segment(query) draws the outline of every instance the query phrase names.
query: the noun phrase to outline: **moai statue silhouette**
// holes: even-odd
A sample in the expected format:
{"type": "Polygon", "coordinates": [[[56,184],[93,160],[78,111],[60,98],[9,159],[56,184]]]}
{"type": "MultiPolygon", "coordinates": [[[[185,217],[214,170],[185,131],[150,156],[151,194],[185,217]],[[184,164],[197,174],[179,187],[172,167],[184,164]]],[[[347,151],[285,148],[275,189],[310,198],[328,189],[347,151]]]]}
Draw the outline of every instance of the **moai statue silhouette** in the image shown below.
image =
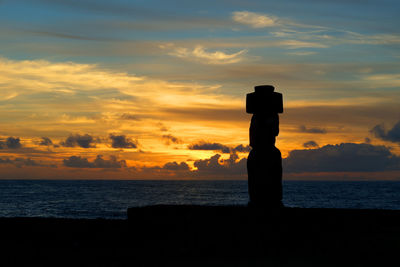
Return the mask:
{"type": "Polygon", "coordinates": [[[248,178],[248,185],[250,201],[250,205],[265,207],[282,207],[282,163],[281,152],[275,146],[275,140],[279,133],[279,118],[278,113],[283,113],[283,103],[282,94],[274,92],[274,87],[270,85],[255,86],[255,92],[247,94],[246,99],[246,112],[252,114],[251,122],[249,132],[251,150],[249,154],[247,162],[248,178]]]}

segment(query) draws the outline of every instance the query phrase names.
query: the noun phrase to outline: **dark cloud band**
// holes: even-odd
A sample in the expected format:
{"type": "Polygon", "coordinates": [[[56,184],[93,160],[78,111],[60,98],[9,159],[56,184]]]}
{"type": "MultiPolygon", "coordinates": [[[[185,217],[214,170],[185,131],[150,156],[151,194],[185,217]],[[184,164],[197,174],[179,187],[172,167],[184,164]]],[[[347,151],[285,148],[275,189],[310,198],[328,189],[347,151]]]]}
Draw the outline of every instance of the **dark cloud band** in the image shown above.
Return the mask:
{"type": "Polygon", "coordinates": [[[68,158],[63,160],[63,162],[64,166],[68,167],[79,168],[119,168],[126,167],[126,161],[124,160],[119,160],[114,156],[110,156],[109,160],[103,159],[103,155],[97,155],[96,159],[91,162],[86,158],[78,156],[72,156],[68,158]]]}
{"type": "Polygon", "coordinates": [[[218,143],[212,143],[201,141],[202,142],[195,143],[188,146],[189,150],[204,150],[219,151],[223,153],[229,153],[244,152],[248,152],[252,149],[248,146],[244,146],[241,144],[235,147],[231,147],[218,143]]]}
{"type": "Polygon", "coordinates": [[[343,143],[338,145],[327,145],[320,148],[301,150],[294,150],[290,152],[288,157],[283,160],[283,168],[285,172],[342,172],[369,172],[395,170],[400,170],[400,158],[395,155],[385,146],[376,146],[369,144],[343,143]]]}

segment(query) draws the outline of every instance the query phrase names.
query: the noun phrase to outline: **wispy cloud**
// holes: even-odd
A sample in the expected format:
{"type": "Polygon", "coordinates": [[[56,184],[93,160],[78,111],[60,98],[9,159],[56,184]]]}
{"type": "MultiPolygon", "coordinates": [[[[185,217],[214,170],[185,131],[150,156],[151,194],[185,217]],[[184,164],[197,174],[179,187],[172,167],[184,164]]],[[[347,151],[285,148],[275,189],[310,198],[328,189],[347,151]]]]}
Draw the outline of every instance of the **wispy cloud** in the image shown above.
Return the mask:
{"type": "Polygon", "coordinates": [[[305,56],[317,54],[317,52],[313,51],[298,51],[294,52],[286,53],[289,55],[301,56],[305,56]]]}
{"type": "MultiPolygon", "coordinates": [[[[140,118],[144,108],[148,111],[150,103],[165,107],[190,106],[194,104],[208,103],[214,105],[233,103],[238,106],[241,102],[228,96],[217,95],[215,91],[220,87],[216,85],[201,85],[197,83],[171,82],[106,69],[95,64],[83,64],[71,62],[52,62],[44,60],[11,60],[0,57],[0,97],[3,92],[14,92],[12,99],[16,105],[26,96],[34,94],[40,94],[28,104],[47,101],[52,98],[57,98],[57,106],[53,107],[70,109],[71,105],[66,106],[68,101],[75,100],[74,104],[80,103],[85,104],[102,101],[102,111],[110,113],[110,108],[122,115],[123,120],[132,119],[131,113],[140,118]],[[132,107],[132,101],[137,104],[132,107]]],[[[202,48],[197,48],[190,52],[193,56],[210,62],[221,63],[233,62],[240,60],[240,56],[244,51],[232,54],[228,54],[218,51],[209,53],[202,48]]],[[[83,119],[77,115],[71,116],[64,110],[62,119],[67,121],[73,119],[83,119]]],[[[6,93],[3,98],[10,100],[9,93],[6,93]]],[[[51,100],[48,104],[54,104],[51,100]]],[[[83,109],[88,112],[88,108],[83,109]]]]}
{"type": "MultiPolygon", "coordinates": [[[[126,87],[135,82],[143,80],[143,78],[123,73],[112,73],[100,69],[94,64],[81,64],[70,62],[65,62],[55,63],[43,60],[31,60],[15,61],[0,57],[0,78],[2,81],[0,88],[2,92],[15,92],[11,94],[14,97],[18,94],[25,92],[39,91],[72,93],[76,90],[91,90],[105,88],[110,88],[110,83],[115,87],[126,87]]],[[[7,94],[9,100],[11,95],[7,94]]]]}
{"type": "Polygon", "coordinates": [[[327,133],[326,129],[317,127],[308,128],[304,125],[300,125],[299,127],[299,131],[304,133],[321,134],[325,134],[327,133]]]}
{"type": "Polygon", "coordinates": [[[91,41],[112,41],[116,40],[114,38],[98,37],[94,37],[86,35],[80,35],[61,32],[43,31],[33,30],[25,30],[25,32],[34,34],[34,35],[50,37],[68,39],[76,40],[91,41]]]}
{"type": "Polygon", "coordinates": [[[346,35],[344,39],[345,41],[346,39],[349,43],[358,44],[379,45],[396,45],[400,44],[400,35],[398,34],[362,34],[354,32],[347,31],[343,31],[346,35]]]}
{"type": "Polygon", "coordinates": [[[15,98],[17,95],[18,97],[18,93],[16,92],[2,92],[4,93],[0,93],[0,99],[1,101],[8,100],[15,98]]]}
{"type": "Polygon", "coordinates": [[[241,144],[234,147],[229,146],[219,143],[214,143],[202,141],[195,143],[189,145],[188,148],[191,150],[204,150],[219,151],[223,153],[231,153],[244,152],[248,152],[251,150],[249,146],[245,146],[241,144]]]}
{"type": "Polygon", "coordinates": [[[180,47],[175,48],[172,52],[168,53],[170,55],[190,60],[198,61],[202,63],[211,64],[230,64],[239,62],[243,60],[243,56],[248,50],[242,50],[238,52],[229,54],[221,51],[217,51],[211,52],[207,51],[203,46],[198,45],[191,49],[180,47]]]}
{"type": "Polygon", "coordinates": [[[291,49],[306,48],[327,48],[328,46],[328,45],[316,42],[312,42],[295,40],[286,40],[281,42],[281,45],[285,46],[291,49]]]}
{"type": "Polygon", "coordinates": [[[264,14],[246,11],[238,11],[232,13],[232,19],[236,22],[247,25],[253,28],[263,28],[268,27],[275,26],[277,22],[277,20],[275,17],[264,14]]]}
{"type": "Polygon", "coordinates": [[[173,144],[171,143],[175,144],[179,144],[184,143],[182,142],[184,141],[179,138],[170,134],[166,134],[161,137],[165,140],[165,144],[168,145],[173,144]]]}
{"type": "Polygon", "coordinates": [[[364,77],[364,79],[370,82],[372,82],[375,86],[386,87],[396,87],[400,86],[400,74],[374,74],[372,75],[368,75],[364,77]]]}
{"type": "Polygon", "coordinates": [[[284,25],[282,21],[281,25],[284,29],[271,33],[275,38],[284,39],[290,41],[294,40],[295,42],[304,43],[310,42],[319,44],[318,48],[325,48],[333,46],[346,44],[347,45],[396,45],[400,44],[400,35],[396,34],[362,34],[341,29],[337,29],[322,27],[316,30],[313,28],[318,26],[306,25],[302,27],[309,27],[309,30],[299,29],[298,30],[297,25],[288,24],[284,25]]]}

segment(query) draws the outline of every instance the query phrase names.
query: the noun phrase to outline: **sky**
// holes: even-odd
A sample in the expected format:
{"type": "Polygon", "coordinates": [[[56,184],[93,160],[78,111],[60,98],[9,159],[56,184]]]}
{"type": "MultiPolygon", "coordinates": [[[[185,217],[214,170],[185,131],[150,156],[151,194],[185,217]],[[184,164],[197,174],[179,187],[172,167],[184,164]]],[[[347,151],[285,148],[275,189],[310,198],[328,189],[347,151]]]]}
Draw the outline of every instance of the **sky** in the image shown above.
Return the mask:
{"type": "Polygon", "coordinates": [[[248,132],[251,116],[245,113],[245,97],[256,85],[272,84],[284,97],[284,113],[280,115],[280,132],[276,144],[283,156],[284,180],[400,180],[400,16],[400,2],[379,0],[227,1],[166,1],[38,0],[32,1],[0,0],[0,179],[246,179],[246,160],[249,150],[248,132]]]}

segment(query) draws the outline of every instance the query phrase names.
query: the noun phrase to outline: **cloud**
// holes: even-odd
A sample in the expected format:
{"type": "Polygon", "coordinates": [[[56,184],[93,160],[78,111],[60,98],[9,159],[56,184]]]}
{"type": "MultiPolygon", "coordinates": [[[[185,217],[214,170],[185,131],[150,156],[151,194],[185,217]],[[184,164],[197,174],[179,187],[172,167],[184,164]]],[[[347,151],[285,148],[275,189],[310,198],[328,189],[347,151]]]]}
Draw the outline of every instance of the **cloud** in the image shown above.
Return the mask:
{"type": "Polygon", "coordinates": [[[179,163],[179,164],[176,162],[169,162],[165,164],[164,163],[163,169],[175,171],[189,171],[190,169],[187,163],[183,162],[179,163]]]}
{"type": "Polygon", "coordinates": [[[304,125],[300,125],[299,127],[299,131],[305,133],[320,134],[324,134],[328,132],[325,129],[316,127],[310,128],[308,128],[304,125]]]}
{"type": "Polygon", "coordinates": [[[71,5],[71,1],[59,0],[42,0],[38,1],[49,5],[60,6],[63,10],[67,9],[71,9],[75,12],[84,12],[89,15],[94,14],[110,15],[132,17],[133,14],[136,17],[142,17],[151,16],[152,18],[156,16],[165,18],[163,17],[169,16],[162,12],[156,12],[153,10],[142,7],[138,5],[129,4],[123,3],[112,3],[100,1],[96,1],[95,5],[93,1],[89,0],[72,1],[71,5]]]}
{"type": "Polygon", "coordinates": [[[400,143],[400,121],[398,121],[390,130],[386,131],[385,128],[383,124],[377,125],[370,130],[371,133],[376,137],[386,141],[395,142],[400,143]]]}
{"type": "Polygon", "coordinates": [[[238,155],[235,153],[231,153],[228,159],[222,159],[220,154],[216,154],[210,158],[197,160],[193,162],[195,169],[190,169],[189,165],[185,162],[169,162],[160,167],[161,166],[143,167],[131,167],[130,170],[138,176],[145,175],[150,178],[157,178],[164,179],[169,177],[182,178],[217,179],[244,179],[247,173],[246,164],[246,158],[239,159],[238,155]]]}
{"type": "Polygon", "coordinates": [[[0,101],[4,101],[12,99],[18,96],[18,93],[16,92],[11,92],[13,93],[5,94],[3,92],[3,95],[0,95],[0,101]]]}
{"type": "Polygon", "coordinates": [[[37,162],[36,161],[29,158],[17,158],[13,160],[15,161],[14,162],[16,166],[43,166],[37,162]]]}
{"type": "Polygon", "coordinates": [[[345,36],[346,38],[342,41],[347,41],[348,43],[366,45],[364,44],[373,45],[393,45],[400,44],[400,36],[397,34],[369,34],[371,35],[357,33],[355,32],[345,31],[343,32],[347,35],[345,36]]]}
{"type": "MultiPolygon", "coordinates": [[[[284,122],[299,131],[299,121],[304,121],[304,117],[313,125],[326,125],[328,121],[330,126],[339,127],[344,126],[350,129],[354,127],[360,127],[370,129],[371,127],[371,121],[380,122],[380,121],[391,120],[397,121],[400,115],[400,111],[398,107],[398,103],[394,104],[390,103],[383,104],[379,103],[375,104],[356,104],[358,105],[347,104],[329,105],[328,103],[324,105],[321,104],[317,105],[309,105],[294,107],[287,107],[285,111],[285,118],[284,122]]],[[[330,131],[327,131],[327,134],[333,133],[334,130],[330,131]]]]}
{"type": "Polygon", "coordinates": [[[0,158],[0,164],[10,164],[14,161],[11,160],[7,157],[5,158],[0,158]]]}
{"type": "Polygon", "coordinates": [[[95,147],[95,142],[94,138],[90,135],[86,134],[84,135],[76,134],[74,135],[70,135],[64,142],[60,142],[60,146],[61,145],[65,147],[74,147],[78,146],[84,148],[88,148],[95,147]]]}
{"type": "MultiPolygon", "coordinates": [[[[25,111],[29,107],[29,111],[38,114],[45,114],[50,107],[55,115],[71,114],[75,116],[64,116],[65,121],[82,117],[87,119],[75,121],[87,127],[97,123],[94,117],[100,113],[119,114],[124,113],[120,119],[151,118],[160,117],[165,121],[165,116],[159,110],[163,108],[179,108],[202,104],[206,104],[211,107],[216,108],[226,107],[231,108],[240,104],[239,98],[217,92],[219,85],[214,84],[206,85],[191,82],[171,82],[114,71],[94,64],[82,64],[70,62],[51,62],[43,60],[27,60],[21,61],[4,59],[0,57],[0,78],[3,82],[0,86],[0,99],[5,91],[7,96],[12,92],[18,92],[18,97],[12,100],[17,109],[25,111]],[[76,112],[80,110],[86,110],[85,114],[76,112]],[[153,109],[156,105],[160,109],[153,109]]],[[[216,56],[210,56],[212,61],[216,56]]]]}
{"type": "Polygon", "coordinates": [[[239,145],[234,148],[233,147],[233,151],[240,152],[248,152],[252,149],[251,148],[249,145],[245,146],[244,146],[241,144],[239,145]]]}
{"type": "Polygon", "coordinates": [[[271,16],[263,14],[253,12],[245,11],[237,11],[232,13],[232,19],[236,22],[247,25],[253,28],[262,28],[276,26],[277,22],[277,19],[271,16]]]}
{"type": "Polygon", "coordinates": [[[290,152],[288,157],[283,160],[283,167],[284,171],[289,173],[312,172],[371,172],[393,170],[400,170],[400,158],[390,152],[388,148],[384,146],[376,146],[369,144],[343,143],[338,145],[327,145],[320,148],[301,150],[294,150],[290,152]]]}
{"type": "Polygon", "coordinates": [[[169,131],[169,128],[167,126],[160,122],[159,122],[155,124],[157,125],[157,126],[161,132],[165,132],[169,131]]]}
{"type": "MultiPolygon", "coordinates": [[[[288,44],[293,43],[295,48],[307,47],[324,48],[336,45],[396,45],[400,43],[400,38],[398,34],[362,34],[346,30],[310,25],[299,24],[292,21],[280,19],[278,26],[281,26],[280,31],[272,32],[272,36],[288,41],[288,44]],[[300,30],[306,28],[309,30],[300,30]],[[311,43],[311,46],[307,45],[311,43]]],[[[377,78],[381,79],[380,74],[376,77],[370,77],[373,79],[377,78]]]]}
{"type": "Polygon", "coordinates": [[[242,176],[244,177],[247,173],[247,159],[243,158],[239,160],[237,154],[232,153],[229,159],[221,159],[221,154],[216,154],[208,159],[203,159],[195,161],[194,166],[198,169],[192,172],[195,176],[206,177],[221,177],[228,179],[232,176],[242,176]]]}
{"type": "MultiPolygon", "coordinates": [[[[284,40],[280,42],[280,45],[287,46],[289,50],[290,49],[307,48],[328,48],[329,46],[327,45],[315,42],[310,42],[295,40],[284,40]]],[[[296,53],[295,51],[294,53],[296,53]]]]}
{"type": "MultiPolygon", "coordinates": [[[[294,150],[290,152],[288,157],[283,160],[284,172],[288,174],[329,172],[366,172],[395,171],[400,170],[400,157],[392,154],[388,148],[384,146],[376,146],[367,144],[344,143],[339,145],[329,145],[314,149],[294,150]]],[[[163,179],[167,177],[184,178],[195,178],[208,179],[212,178],[221,179],[229,179],[246,178],[246,158],[240,158],[236,152],[231,152],[228,158],[224,158],[219,154],[215,154],[209,158],[196,160],[193,163],[194,169],[190,169],[188,163],[172,161],[168,162],[161,166],[147,167],[130,167],[129,172],[135,173],[136,177],[158,178],[163,179]]],[[[105,160],[102,155],[98,155],[95,159],[91,160],[85,157],[78,156],[74,156],[64,159],[63,163],[66,167],[94,169],[93,168],[117,169],[127,167],[125,160],[118,160],[114,155],[105,160]]],[[[39,166],[37,162],[24,159],[13,160],[8,158],[1,158],[0,163],[7,164],[12,164],[16,166],[39,166]]]]}
{"type": "Polygon", "coordinates": [[[3,158],[0,158],[0,164],[10,164],[14,165],[19,168],[20,168],[23,166],[45,166],[43,165],[42,165],[36,161],[29,158],[19,158],[11,159],[7,157],[3,158]]]}
{"type": "Polygon", "coordinates": [[[315,148],[320,146],[316,143],[317,142],[310,140],[312,141],[305,142],[303,145],[303,147],[308,148],[315,148]]]}
{"type": "MultiPolygon", "coordinates": [[[[200,120],[203,121],[211,121],[226,122],[228,121],[233,122],[242,121],[246,122],[249,120],[246,113],[243,111],[243,107],[234,108],[212,107],[198,107],[193,107],[161,108],[160,110],[168,116],[177,120],[190,121],[200,120]]],[[[164,128],[167,130],[169,128],[164,128]]]]}
{"type": "Polygon", "coordinates": [[[110,155],[109,160],[103,159],[103,155],[97,155],[96,159],[95,159],[91,162],[86,158],[78,156],[72,156],[68,158],[63,160],[63,162],[64,166],[68,167],[79,168],[118,168],[127,167],[126,162],[125,160],[118,160],[117,157],[110,155]]]}
{"type": "Polygon", "coordinates": [[[376,85],[377,86],[385,88],[389,88],[398,87],[400,86],[400,74],[375,74],[371,75],[367,75],[364,77],[364,81],[365,80],[376,85]]]}
{"type": "Polygon", "coordinates": [[[202,141],[201,142],[189,145],[188,148],[188,149],[193,150],[205,150],[220,151],[223,153],[229,153],[231,152],[231,148],[222,144],[218,143],[210,143],[202,141]]]}
{"type": "Polygon", "coordinates": [[[93,167],[93,163],[90,163],[87,158],[83,158],[79,156],[72,156],[67,159],[65,159],[63,160],[63,164],[68,167],[83,168],[91,168],[93,167]]]}
{"type": "Polygon", "coordinates": [[[171,162],[167,162],[162,166],[150,166],[152,167],[144,166],[140,167],[134,166],[128,169],[138,177],[144,176],[151,179],[169,179],[173,177],[182,179],[183,178],[188,178],[192,177],[192,172],[189,166],[186,162],[182,162],[178,163],[175,161],[171,162]]]}
{"type": "Polygon", "coordinates": [[[120,119],[125,120],[133,120],[138,121],[141,119],[139,118],[135,115],[130,113],[123,113],[120,117],[120,119]]]}
{"type": "MultiPolygon", "coordinates": [[[[160,29],[166,30],[171,28],[171,24],[176,26],[172,28],[179,27],[188,27],[188,23],[191,27],[198,26],[197,24],[205,25],[210,27],[217,23],[223,23],[219,20],[214,19],[211,17],[204,17],[193,14],[187,15],[182,15],[175,12],[165,12],[165,8],[160,8],[158,9],[146,7],[140,3],[140,5],[130,1],[126,2],[122,1],[107,2],[109,1],[95,1],[89,0],[71,1],[61,0],[42,0],[38,1],[49,5],[60,6],[63,11],[67,9],[80,13],[83,12],[88,16],[101,14],[105,17],[112,17],[114,20],[105,20],[104,27],[100,30],[113,30],[113,32],[122,28],[128,24],[136,22],[138,24],[144,29],[149,30],[156,24],[160,29]],[[122,21],[115,18],[120,18],[125,17],[122,21]],[[119,28],[111,27],[115,25],[119,28]]],[[[84,27],[89,23],[85,20],[87,22],[80,27],[84,27]]],[[[136,30],[140,30],[142,28],[133,28],[136,30]]],[[[98,29],[90,29],[93,31],[98,29]]]]}
{"type": "Polygon", "coordinates": [[[116,135],[110,134],[109,136],[112,141],[112,142],[111,146],[114,148],[137,148],[138,144],[137,140],[133,140],[129,138],[128,138],[124,135],[116,135]]]}
{"type": "Polygon", "coordinates": [[[293,52],[287,53],[288,55],[303,56],[313,55],[317,53],[318,52],[312,51],[296,51],[298,52],[293,52]]]}
{"type": "Polygon", "coordinates": [[[96,64],[83,64],[71,62],[51,62],[44,60],[11,60],[0,57],[0,69],[2,69],[2,73],[0,73],[0,77],[5,83],[1,84],[2,91],[9,92],[18,92],[19,96],[25,94],[29,94],[33,92],[64,92],[64,95],[71,94],[78,90],[83,91],[92,91],[110,89],[110,83],[115,88],[126,88],[134,83],[142,80],[142,78],[124,73],[118,73],[100,69],[96,64]],[[32,80],[36,80],[33,85],[32,80]],[[18,76],[19,80],[15,80],[18,76]]]}
{"type": "MultiPolygon", "coordinates": [[[[223,94],[217,90],[221,86],[214,84],[203,85],[192,82],[172,82],[145,77],[138,77],[134,75],[105,68],[95,64],[82,64],[70,62],[52,62],[44,60],[11,60],[0,57],[0,78],[3,82],[0,86],[0,100],[6,91],[5,98],[12,92],[18,92],[18,96],[10,100],[20,112],[28,117],[33,114],[41,114],[28,121],[24,119],[14,120],[12,126],[16,123],[24,123],[26,127],[35,127],[45,119],[54,131],[65,131],[65,123],[70,123],[80,127],[75,129],[86,132],[99,131],[105,133],[109,132],[109,127],[115,128],[126,122],[122,120],[132,120],[136,119],[165,121],[177,119],[168,117],[167,110],[181,109],[185,113],[189,107],[205,107],[206,115],[216,109],[222,114],[224,109],[233,109],[243,104],[239,97],[223,94]],[[99,120],[102,114],[108,114],[115,120],[103,121],[99,120]],[[59,123],[61,115],[63,123],[59,123]]],[[[10,117],[10,126],[12,118],[16,113],[12,112],[3,105],[1,109],[5,117],[10,117]]],[[[146,128],[139,124],[138,129],[146,128]]]]}
{"type": "Polygon", "coordinates": [[[185,59],[198,61],[202,63],[211,64],[230,64],[239,62],[243,60],[243,56],[248,50],[242,50],[238,52],[230,54],[225,53],[221,51],[210,52],[206,51],[203,46],[198,45],[191,49],[180,47],[174,48],[174,50],[168,54],[170,55],[185,59]]]}
{"type": "Polygon", "coordinates": [[[44,146],[48,146],[53,145],[53,143],[51,139],[47,137],[42,137],[40,143],[39,141],[39,145],[44,146]]]}
{"type": "Polygon", "coordinates": [[[35,30],[29,30],[25,32],[48,37],[55,37],[59,38],[77,40],[96,41],[109,41],[116,40],[112,38],[98,37],[90,37],[82,35],[79,35],[62,32],[47,31],[35,30]]]}
{"type": "Polygon", "coordinates": [[[179,144],[183,142],[181,139],[170,134],[166,134],[168,135],[163,135],[162,138],[165,139],[165,143],[168,145],[172,144],[170,143],[179,144]]]}
{"type": "Polygon", "coordinates": [[[0,149],[2,148],[17,149],[22,147],[21,143],[20,142],[20,138],[9,137],[4,141],[0,141],[0,149]]]}
{"type": "Polygon", "coordinates": [[[20,142],[20,138],[8,137],[5,143],[6,147],[12,149],[16,149],[21,147],[22,146],[20,142]]]}
{"type": "MultiPolygon", "coordinates": [[[[279,26],[278,30],[270,33],[276,38],[283,39],[283,46],[285,43],[293,48],[327,48],[332,46],[345,45],[396,45],[400,43],[400,37],[397,33],[391,34],[363,34],[342,29],[322,26],[301,24],[287,19],[278,19],[273,26],[279,26]]],[[[295,52],[289,54],[300,56],[308,55],[308,52],[295,52]]]]}
{"type": "Polygon", "coordinates": [[[96,168],[117,168],[126,167],[126,161],[124,160],[120,160],[118,161],[116,156],[111,155],[109,160],[106,160],[102,158],[102,155],[98,155],[94,161],[93,164],[95,167],[96,168]]]}
{"type": "Polygon", "coordinates": [[[7,148],[14,149],[20,148],[21,146],[20,139],[18,138],[8,137],[6,141],[6,144],[7,148]]]}
{"type": "Polygon", "coordinates": [[[250,146],[244,146],[241,144],[235,147],[231,147],[218,143],[211,143],[203,141],[201,141],[197,143],[194,143],[188,146],[188,149],[193,150],[206,150],[219,151],[223,153],[229,153],[244,152],[248,152],[251,150],[250,146]]]}

